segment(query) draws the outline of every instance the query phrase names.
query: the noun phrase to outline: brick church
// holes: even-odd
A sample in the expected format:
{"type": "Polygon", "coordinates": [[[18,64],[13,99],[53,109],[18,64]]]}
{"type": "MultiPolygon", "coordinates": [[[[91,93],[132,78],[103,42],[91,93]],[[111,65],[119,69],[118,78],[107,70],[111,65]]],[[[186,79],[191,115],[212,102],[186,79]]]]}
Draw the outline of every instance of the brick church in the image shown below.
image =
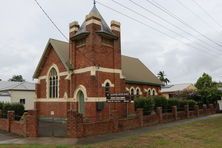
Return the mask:
{"type": "Polygon", "coordinates": [[[40,117],[49,117],[53,116],[59,118],[66,118],[68,109],[77,111],[87,118],[103,119],[108,118],[112,110],[117,110],[119,116],[125,116],[127,112],[133,112],[134,103],[112,103],[106,102],[106,93],[117,93],[128,92],[133,95],[140,95],[144,96],[153,95],[159,95],[161,83],[157,78],[139,59],[122,55],[121,52],[121,34],[120,23],[116,21],[112,21],[110,27],[107,24],[95,6],[94,6],[90,13],[86,16],[85,20],[81,26],[76,21],[70,24],[69,33],[69,42],[65,42],[53,39],[49,39],[43,54],[34,74],[33,78],[38,80],[36,87],[37,100],[35,105],[40,117]]]}

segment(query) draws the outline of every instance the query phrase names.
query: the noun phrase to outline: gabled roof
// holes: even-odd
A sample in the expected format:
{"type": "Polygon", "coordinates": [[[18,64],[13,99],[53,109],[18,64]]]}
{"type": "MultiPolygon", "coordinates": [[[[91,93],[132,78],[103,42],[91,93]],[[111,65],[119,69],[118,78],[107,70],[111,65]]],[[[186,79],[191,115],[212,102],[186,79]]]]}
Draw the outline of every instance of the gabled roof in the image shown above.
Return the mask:
{"type": "Polygon", "coordinates": [[[22,91],[35,91],[35,85],[34,83],[26,82],[21,82],[5,81],[0,81],[0,91],[6,91],[11,90],[20,91],[24,90],[22,91]]]}
{"type": "Polygon", "coordinates": [[[196,88],[195,87],[192,83],[184,83],[186,84],[182,84],[168,85],[161,88],[161,93],[175,92],[182,91],[183,91],[189,88],[190,87],[196,88]]]}
{"type": "MultiPolygon", "coordinates": [[[[98,10],[95,5],[94,6],[90,12],[89,15],[94,16],[98,16],[101,20],[101,31],[99,31],[110,35],[115,36],[112,32],[110,28],[107,24],[106,22],[98,10]]],[[[80,35],[80,34],[88,32],[86,30],[86,21],[84,21],[80,28],[75,35],[76,36],[80,35]]]]}
{"type": "Polygon", "coordinates": [[[131,57],[125,56],[122,55],[122,68],[123,74],[126,78],[126,81],[130,83],[145,83],[153,85],[160,85],[162,84],[160,80],[142,63],[139,59],[131,57]]]}
{"type": "Polygon", "coordinates": [[[67,71],[71,69],[73,69],[73,68],[69,62],[69,44],[66,42],[58,40],[53,39],[49,39],[49,40],[46,46],[42,56],[38,65],[37,66],[36,71],[34,73],[33,78],[37,78],[39,74],[40,67],[42,66],[43,62],[43,60],[47,54],[47,53],[49,50],[49,46],[51,45],[57,54],[63,64],[67,70],[67,71]]]}
{"type": "MultiPolygon", "coordinates": [[[[123,56],[122,54],[122,70],[127,82],[130,83],[140,83],[145,84],[156,85],[160,86],[162,84],[158,78],[142,63],[139,59],[126,56],[123,56]]],[[[68,57],[69,51],[69,44],[66,42],[50,39],[48,44],[50,43],[53,47],[64,65],[67,67],[69,66],[66,65],[66,61],[69,61],[69,55],[68,57]]],[[[34,77],[35,78],[37,78],[39,69],[38,69],[42,63],[41,60],[43,60],[44,54],[47,52],[45,51],[35,72],[34,77]]],[[[67,68],[68,71],[69,68],[67,68]]]]}

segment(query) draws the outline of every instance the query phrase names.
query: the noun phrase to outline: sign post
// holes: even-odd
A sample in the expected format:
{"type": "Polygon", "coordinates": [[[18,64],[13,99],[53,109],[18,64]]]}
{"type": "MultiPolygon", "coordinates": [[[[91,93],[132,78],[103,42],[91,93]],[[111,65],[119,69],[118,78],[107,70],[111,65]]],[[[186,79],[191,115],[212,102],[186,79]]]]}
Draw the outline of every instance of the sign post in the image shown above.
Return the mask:
{"type": "Polygon", "coordinates": [[[112,93],[114,94],[107,93],[106,96],[107,102],[115,102],[116,103],[121,102],[125,102],[125,103],[133,101],[134,96],[131,95],[127,92],[123,92],[125,93],[112,93]]]}
{"type": "Polygon", "coordinates": [[[123,92],[125,93],[114,93],[112,94],[108,93],[106,94],[107,102],[116,103],[126,103],[126,115],[128,118],[128,103],[132,101],[133,101],[134,97],[134,96],[129,94],[128,92],[123,92]]]}

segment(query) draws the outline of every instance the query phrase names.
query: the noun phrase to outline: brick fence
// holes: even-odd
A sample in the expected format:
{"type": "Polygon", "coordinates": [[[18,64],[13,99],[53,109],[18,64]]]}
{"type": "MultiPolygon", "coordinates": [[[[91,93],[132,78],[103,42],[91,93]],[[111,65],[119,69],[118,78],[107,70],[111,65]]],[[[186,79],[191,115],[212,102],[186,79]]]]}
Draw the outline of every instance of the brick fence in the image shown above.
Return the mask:
{"type": "MultiPolygon", "coordinates": [[[[196,105],[193,110],[189,109],[189,106],[184,106],[184,109],[182,111],[178,111],[177,107],[173,106],[170,112],[163,113],[162,107],[158,107],[155,111],[150,114],[152,115],[143,115],[143,109],[137,109],[135,114],[130,115],[126,118],[118,118],[118,112],[115,110],[112,111],[109,120],[93,122],[86,122],[83,116],[75,111],[70,110],[67,114],[67,127],[66,129],[68,137],[77,138],[96,135],[116,132],[148,126],[155,125],[161,123],[171,122],[177,120],[192,118],[203,116],[216,113],[216,109],[211,103],[209,106],[203,105],[201,109],[196,105]]],[[[29,111],[25,113],[22,117],[20,121],[13,120],[15,115],[13,111],[9,111],[7,115],[7,119],[2,118],[2,112],[0,109],[0,130],[6,131],[12,133],[26,137],[38,137],[38,126],[37,111],[29,111]]]]}
{"type": "Polygon", "coordinates": [[[37,112],[35,111],[29,111],[23,114],[23,115],[20,121],[16,121],[14,111],[8,111],[7,116],[7,118],[2,118],[2,112],[0,109],[0,130],[15,134],[20,135],[26,137],[36,137],[38,136],[37,133],[38,124],[37,119],[37,112]]]}
{"type": "Polygon", "coordinates": [[[112,111],[110,120],[95,122],[89,122],[91,123],[84,122],[84,117],[80,114],[75,111],[68,111],[67,118],[67,133],[68,137],[78,138],[88,136],[98,135],[101,134],[117,132],[141,127],[145,126],[156,125],[156,124],[169,122],[177,120],[192,118],[203,116],[216,113],[216,111],[215,107],[211,104],[209,106],[203,105],[202,109],[199,109],[199,106],[195,106],[194,110],[190,110],[188,105],[185,105],[183,111],[178,111],[176,106],[173,106],[171,112],[163,113],[162,108],[163,107],[158,107],[155,112],[154,112],[150,115],[143,115],[143,110],[141,109],[137,109],[136,111],[136,115],[127,117],[129,118],[119,119],[117,115],[117,111],[112,111]]]}

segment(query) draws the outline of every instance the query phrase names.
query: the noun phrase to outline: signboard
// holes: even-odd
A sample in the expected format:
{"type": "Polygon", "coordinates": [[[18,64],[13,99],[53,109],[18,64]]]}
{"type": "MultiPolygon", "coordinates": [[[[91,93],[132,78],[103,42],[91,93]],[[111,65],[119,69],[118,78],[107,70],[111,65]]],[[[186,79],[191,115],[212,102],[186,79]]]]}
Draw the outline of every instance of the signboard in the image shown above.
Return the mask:
{"type": "Polygon", "coordinates": [[[128,92],[124,93],[114,93],[112,94],[108,93],[106,94],[107,102],[131,102],[133,100],[134,96],[129,94],[128,92]]]}
{"type": "Polygon", "coordinates": [[[222,111],[222,100],[218,100],[219,108],[220,111],[222,111]]]}

